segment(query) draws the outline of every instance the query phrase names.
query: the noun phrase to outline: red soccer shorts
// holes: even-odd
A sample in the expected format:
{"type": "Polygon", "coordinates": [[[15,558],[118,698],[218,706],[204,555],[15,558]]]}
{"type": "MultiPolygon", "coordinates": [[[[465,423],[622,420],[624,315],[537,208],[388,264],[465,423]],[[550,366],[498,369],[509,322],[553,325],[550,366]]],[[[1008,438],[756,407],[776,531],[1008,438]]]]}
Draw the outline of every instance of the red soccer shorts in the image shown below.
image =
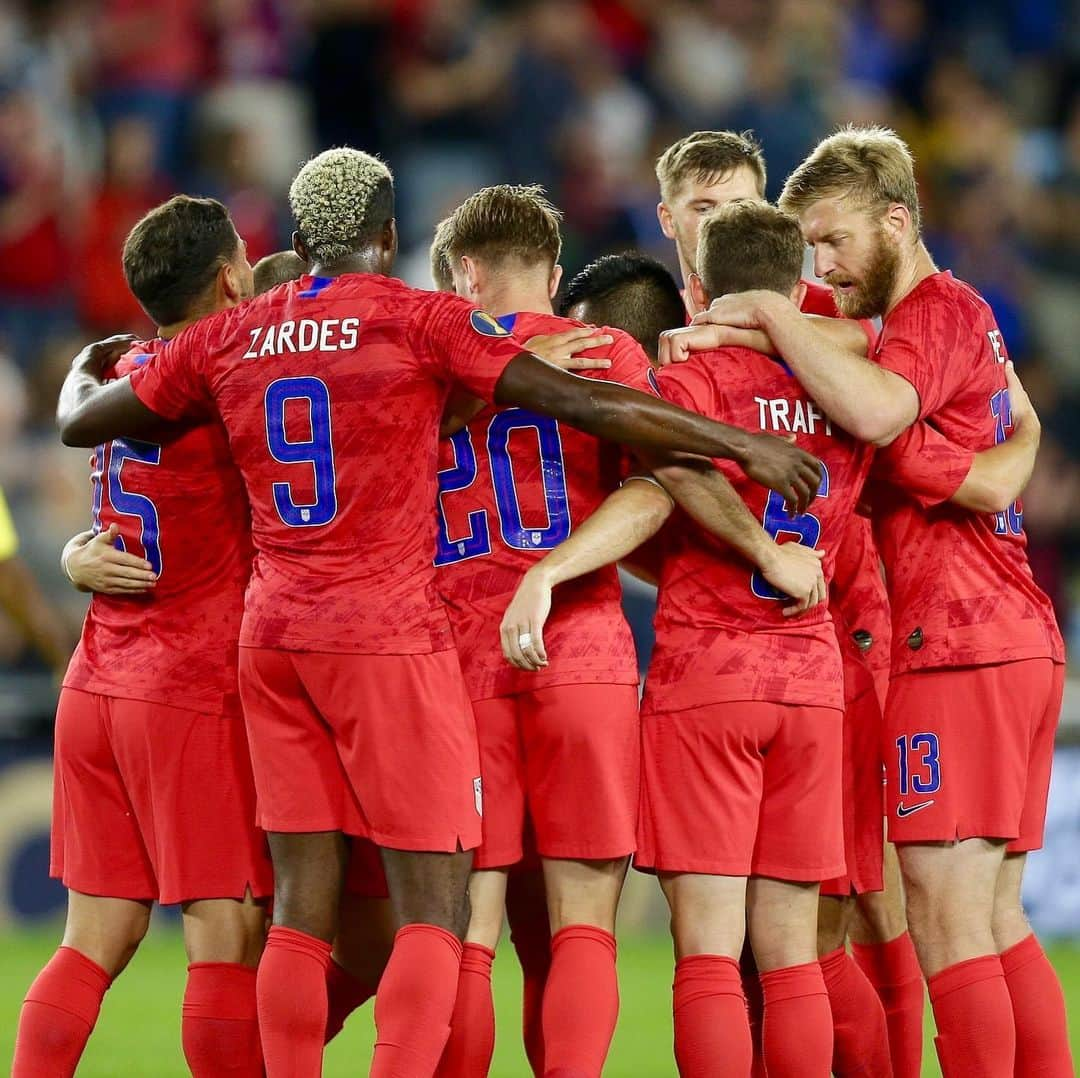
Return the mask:
{"type": "Polygon", "coordinates": [[[474,703],[480,749],[485,801],[482,844],[475,857],[475,868],[507,867],[522,860],[526,815],[532,821],[537,852],[545,858],[604,860],[625,857],[634,851],[640,775],[640,739],[637,686],[605,684],[568,684],[474,703]]]}
{"type": "Polygon", "coordinates": [[[947,842],[974,837],[1007,839],[1009,852],[1031,851],[1042,846],[1055,734],[1060,713],[1064,683],[1064,666],[1044,657],[995,665],[904,673],[891,681],[885,719],[886,801],[892,842],[947,842]]]}
{"type": "Polygon", "coordinates": [[[60,694],[55,731],[54,800],[50,874],[61,879],[67,888],[89,895],[170,903],[219,898],[242,899],[249,888],[258,899],[273,894],[272,873],[264,836],[255,828],[255,795],[243,722],[239,715],[207,715],[156,703],[107,697],[65,687],[60,694]]]}
{"type": "Polygon", "coordinates": [[[881,744],[882,717],[873,673],[863,660],[851,653],[842,643],[844,655],[845,703],[843,726],[843,792],[844,846],[847,871],[845,875],[822,882],[821,895],[846,897],[854,891],[861,894],[882,890],[884,831],[881,744]]]}
{"type": "Polygon", "coordinates": [[[635,866],[649,871],[740,876],[764,876],[793,881],[821,881],[845,872],[841,791],[842,755],[842,712],[838,709],[757,702],[726,702],[674,712],[662,712],[643,716],[642,792],[635,866]]]}
{"type": "Polygon", "coordinates": [[[480,769],[471,709],[455,651],[410,655],[332,654],[240,647],[240,685],[258,798],[258,823],[267,831],[294,833],[336,830],[370,839],[379,846],[405,850],[450,852],[477,846],[481,836],[480,769]]]}

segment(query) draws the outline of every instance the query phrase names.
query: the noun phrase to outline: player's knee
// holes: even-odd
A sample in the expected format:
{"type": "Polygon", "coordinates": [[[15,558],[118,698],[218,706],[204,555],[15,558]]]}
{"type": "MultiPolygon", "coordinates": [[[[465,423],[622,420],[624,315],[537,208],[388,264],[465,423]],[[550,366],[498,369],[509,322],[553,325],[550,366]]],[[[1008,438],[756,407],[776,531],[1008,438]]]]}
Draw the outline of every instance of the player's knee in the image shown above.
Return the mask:
{"type": "Polygon", "coordinates": [[[616,913],[628,863],[628,857],[601,861],[545,861],[544,868],[547,885],[547,898],[552,932],[557,932],[570,925],[579,924],[592,925],[614,933],[616,913]]]}
{"type": "Polygon", "coordinates": [[[819,902],[817,928],[817,951],[819,956],[831,953],[844,945],[851,917],[853,902],[849,899],[830,897],[822,897],[819,902]]]}
{"type": "Polygon", "coordinates": [[[895,939],[907,930],[907,920],[901,892],[897,889],[889,891],[873,892],[857,895],[855,915],[849,928],[853,941],[861,943],[884,943],[895,939]]]}

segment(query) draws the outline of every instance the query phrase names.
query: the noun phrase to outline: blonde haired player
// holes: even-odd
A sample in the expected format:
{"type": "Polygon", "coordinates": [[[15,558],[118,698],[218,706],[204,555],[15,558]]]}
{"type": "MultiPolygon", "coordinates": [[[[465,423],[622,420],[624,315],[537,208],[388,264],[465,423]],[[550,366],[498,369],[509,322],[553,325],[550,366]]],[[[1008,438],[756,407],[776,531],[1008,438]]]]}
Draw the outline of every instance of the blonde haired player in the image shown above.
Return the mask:
{"type": "MultiPolygon", "coordinates": [[[[908,902],[908,918],[938,1023],[937,1051],[946,1076],[1072,1075],[1061,986],[1023,914],[1020,895],[1025,853],[1041,846],[1054,737],[1063,685],[1063,645],[1048,598],[1032,582],[1019,502],[991,515],[940,507],[947,490],[933,500],[906,494],[902,478],[876,508],[875,527],[888,576],[893,626],[892,670],[885,716],[889,833],[898,848],[908,902]]],[[[890,129],[852,127],[825,138],[786,182],[780,204],[798,215],[806,241],[814,247],[815,271],[832,287],[840,311],[852,317],[882,316],[883,327],[873,364],[834,348],[783,299],[757,292],[722,298],[701,319],[705,333],[677,332],[665,345],[669,352],[682,352],[694,340],[706,347],[711,329],[760,328],[817,401],[848,431],[889,448],[878,457],[882,477],[899,476],[906,459],[922,449],[914,422],[926,418],[946,436],[974,451],[1005,441],[1013,427],[1004,341],[987,304],[972,288],[935,266],[921,238],[918,195],[910,149],[890,129]]]]}

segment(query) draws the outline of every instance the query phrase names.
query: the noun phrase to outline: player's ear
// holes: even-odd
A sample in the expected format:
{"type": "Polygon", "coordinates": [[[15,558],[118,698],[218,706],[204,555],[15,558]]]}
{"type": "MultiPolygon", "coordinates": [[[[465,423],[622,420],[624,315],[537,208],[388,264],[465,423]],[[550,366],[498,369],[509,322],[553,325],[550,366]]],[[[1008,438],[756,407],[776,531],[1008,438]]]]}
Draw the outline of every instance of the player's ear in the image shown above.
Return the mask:
{"type": "Polygon", "coordinates": [[[792,302],[797,308],[801,309],[807,290],[807,286],[805,282],[800,280],[793,289],[790,297],[792,302]]]}
{"type": "Polygon", "coordinates": [[[560,265],[556,264],[552,270],[549,281],[549,297],[553,302],[558,293],[563,275],[563,269],[560,265]]]}
{"type": "Polygon", "coordinates": [[[701,278],[697,272],[692,272],[688,278],[687,289],[688,310],[692,306],[691,314],[695,314],[708,308],[710,302],[701,278]]]}
{"type": "Polygon", "coordinates": [[[226,301],[226,305],[233,306],[245,298],[243,284],[232,262],[225,262],[218,270],[216,285],[219,295],[226,301]]]}
{"type": "Polygon", "coordinates": [[[309,250],[299,231],[292,232],[292,249],[297,256],[310,266],[311,259],[309,250]]]}
{"type": "Polygon", "coordinates": [[[391,217],[384,226],[381,241],[382,254],[381,261],[381,268],[383,273],[388,274],[392,271],[398,251],[398,234],[395,218],[391,217]]]}
{"type": "Polygon", "coordinates": [[[882,224],[886,232],[894,242],[898,242],[911,232],[911,215],[907,207],[898,203],[891,203],[882,220],[882,224]]]}
{"type": "Polygon", "coordinates": [[[475,297],[481,290],[484,276],[482,268],[477,261],[467,255],[462,255],[460,260],[463,278],[466,286],[469,298],[475,297]]]}
{"type": "Polygon", "coordinates": [[[665,203],[662,201],[657,204],[657,216],[663,235],[667,238],[672,240],[676,239],[675,234],[674,223],[672,215],[665,203]]]}

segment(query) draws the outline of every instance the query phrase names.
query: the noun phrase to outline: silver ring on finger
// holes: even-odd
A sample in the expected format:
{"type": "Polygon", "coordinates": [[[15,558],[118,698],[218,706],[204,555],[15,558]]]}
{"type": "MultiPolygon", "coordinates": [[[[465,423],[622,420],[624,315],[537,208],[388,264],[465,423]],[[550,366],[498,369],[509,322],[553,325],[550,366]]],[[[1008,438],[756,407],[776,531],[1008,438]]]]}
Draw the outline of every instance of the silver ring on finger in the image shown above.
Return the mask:
{"type": "Polygon", "coordinates": [[[531,645],[532,641],[532,637],[530,633],[526,632],[519,635],[518,640],[519,646],[523,648],[531,645]]]}

